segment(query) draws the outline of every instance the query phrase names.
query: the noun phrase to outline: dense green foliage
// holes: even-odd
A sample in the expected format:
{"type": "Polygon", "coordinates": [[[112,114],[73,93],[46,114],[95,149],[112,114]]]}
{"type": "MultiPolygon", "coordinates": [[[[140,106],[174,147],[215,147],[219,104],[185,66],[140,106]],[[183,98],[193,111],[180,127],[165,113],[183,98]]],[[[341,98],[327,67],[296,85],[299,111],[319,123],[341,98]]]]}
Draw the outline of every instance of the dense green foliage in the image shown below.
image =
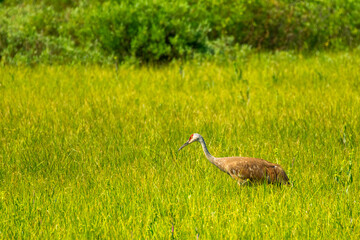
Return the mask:
{"type": "Polygon", "coordinates": [[[359,56],[348,54],[327,55],[321,54],[310,58],[286,53],[250,55],[241,61],[221,66],[207,62],[172,63],[158,68],[123,66],[118,68],[73,66],[0,67],[0,239],[56,238],[61,239],[102,238],[125,239],[222,239],[360,239],[360,174],[359,167],[360,115],[359,56]],[[216,156],[248,156],[264,158],[283,165],[294,186],[279,187],[263,185],[251,187],[240,187],[227,175],[223,173],[206,160],[199,145],[195,142],[178,154],[177,150],[194,131],[203,135],[212,154],[216,156]]]}
{"type": "Polygon", "coordinates": [[[118,1],[71,1],[67,0],[15,1],[5,0],[0,5],[0,60],[6,63],[100,62],[105,63],[128,60],[143,62],[169,61],[175,58],[193,58],[200,55],[207,57],[234,51],[244,44],[252,48],[269,50],[284,49],[302,50],[325,49],[348,49],[360,46],[360,2],[355,0],[301,1],[280,0],[276,1],[260,0],[244,0],[240,1],[222,0],[211,1],[177,0],[172,1],[162,0],[153,1],[145,0],[132,1],[128,0],[118,1]]]}

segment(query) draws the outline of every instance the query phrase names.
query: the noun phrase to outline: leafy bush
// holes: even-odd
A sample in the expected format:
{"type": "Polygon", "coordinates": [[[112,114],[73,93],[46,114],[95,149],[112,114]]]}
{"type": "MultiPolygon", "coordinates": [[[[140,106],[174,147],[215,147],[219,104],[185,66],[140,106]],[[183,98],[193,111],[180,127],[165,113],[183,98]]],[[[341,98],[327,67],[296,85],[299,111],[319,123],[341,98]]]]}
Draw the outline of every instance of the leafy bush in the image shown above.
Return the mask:
{"type": "Polygon", "coordinates": [[[23,7],[10,7],[0,9],[0,38],[0,57],[3,62],[10,63],[27,63],[31,64],[39,62],[47,63],[58,62],[67,62],[71,61],[82,62],[97,61],[104,60],[106,56],[97,53],[98,49],[92,49],[85,44],[81,44],[81,46],[77,46],[70,35],[61,30],[68,24],[62,13],[55,11],[53,7],[27,5],[23,7]]]}
{"type": "Polygon", "coordinates": [[[70,32],[75,38],[77,42],[87,41],[100,43],[102,49],[108,54],[113,54],[121,60],[131,57],[140,59],[144,61],[158,61],[187,56],[194,50],[201,51],[205,51],[206,47],[207,32],[209,31],[209,27],[205,19],[191,13],[193,10],[186,2],[177,4],[166,3],[158,4],[148,4],[147,1],[135,3],[119,3],[107,2],[98,7],[94,7],[89,10],[80,9],[80,11],[73,15],[75,22],[79,22],[83,21],[81,31],[78,30],[78,24],[74,25],[69,28],[70,32]]]}
{"type": "Polygon", "coordinates": [[[209,55],[236,51],[242,44],[256,49],[271,50],[285,50],[346,49],[357,47],[360,42],[360,2],[335,0],[311,2],[284,0],[275,1],[257,0],[232,1],[228,0],[208,1],[181,0],[167,1],[163,0],[151,1],[142,0],[136,1],[122,0],[114,1],[70,1],[66,0],[14,1],[5,0],[0,6],[0,56],[3,62],[90,62],[103,62],[134,60],[142,62],[150,62],[169,61],[175,58],[190,58],[197,54],[205,53],[209,55]]]}

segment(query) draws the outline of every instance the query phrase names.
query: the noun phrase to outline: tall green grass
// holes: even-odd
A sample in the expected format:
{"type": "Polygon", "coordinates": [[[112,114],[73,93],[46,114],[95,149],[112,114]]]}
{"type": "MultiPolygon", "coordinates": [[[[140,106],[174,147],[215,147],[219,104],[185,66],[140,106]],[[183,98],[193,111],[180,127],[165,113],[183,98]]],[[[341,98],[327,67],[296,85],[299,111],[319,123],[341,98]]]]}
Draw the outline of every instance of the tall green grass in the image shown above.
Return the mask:
{"type": "Polygon", "coordinates": [[[97,238],[140,239],[144,238],[169,239],[242,239],[246,238],[269,239],[298,238],[321,239],[360,239],[359,160],[360,56],[352,54],[320,54],[310,57],[285,53],[253,55],[234,63],[190,62],[183,64],[177,62],[161,67],[140,67],[122,66],[118,68],[94,66],[72,66],[0,67],[0,238],[97,238]],[[228,176],[221,172],[206,160],[199,145],[192,144],[178,154],[177,150],[194,131],[202,134],[214,156],[248,156],[262,158],[281,164],[287,172],[294,185],[287,187],[266,186],[240,187],[228,176]]]}

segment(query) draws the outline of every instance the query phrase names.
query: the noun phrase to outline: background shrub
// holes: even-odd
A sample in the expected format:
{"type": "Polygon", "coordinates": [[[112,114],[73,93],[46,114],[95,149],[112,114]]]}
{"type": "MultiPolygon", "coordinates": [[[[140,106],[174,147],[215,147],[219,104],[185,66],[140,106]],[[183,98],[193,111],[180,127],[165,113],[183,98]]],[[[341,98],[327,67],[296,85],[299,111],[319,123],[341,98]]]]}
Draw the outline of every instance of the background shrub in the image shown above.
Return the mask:
{"type": "Polygon", "coordinates": [[[190,58],[197,54],[210,54],[230,52],[242,45],[261,50],[290,50],[307,51],[329,49],[350,49],[358,46],[360,41],[359,33],[360,23],[360,3],[356,1],[346,1],[334,0],[313,2],[282,0],[277,1],[255,0],[233,1],[228,0],[204,1],[185,0],[169,1],[162,0],[154,1],[141,0],[137,1],[70,1],[66,0],[14,1],[5,0],[0,5],[0,55],[3,62],[8,63],[24,62],[28,63],[45,62],[107,62],[131,60],[141,62],[158,62],[169,61],[175,58],[190,58]]]}

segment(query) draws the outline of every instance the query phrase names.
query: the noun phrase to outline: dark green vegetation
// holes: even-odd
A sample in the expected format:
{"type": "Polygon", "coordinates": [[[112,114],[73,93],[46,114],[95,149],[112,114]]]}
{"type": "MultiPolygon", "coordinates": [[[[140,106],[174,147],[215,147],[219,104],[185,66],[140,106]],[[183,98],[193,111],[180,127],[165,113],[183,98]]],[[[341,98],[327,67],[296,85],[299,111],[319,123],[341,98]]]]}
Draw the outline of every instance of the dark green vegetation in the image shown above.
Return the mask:
{"type": "Polygon", "coordinates": [[[14,67],[10,66],[0,67],[0,239],[16,238],[65,239],[69,238],[162,239],[222,239],[360,239],[359,133],[360,85],[360,57],[354,54],[318,55],[310,58],[286,53],[251,55],[241,61],[221,66],[207,62],[190,62],[182,65],[178,62],[159,68],[139,68],[120,66],[118,70],[109,67],[59,66],[14,67]],[[177,150],[193,132],[202,133],[210,150],[216,156],[249,156],[262,158],[281,164],[287,172],[294,186],[282,187],[263,185],[252,187],[240,187],[228,176],[220,171],[206,160],[199,145],[193,144],[178,154],[177,150]]]}
{"type": "Polygon", "coordinates": [[[175,1],[159,0],[87,1],[53,0],[23,1],[4,0],[0,5],[0,58],[3,63],[53,63],[90,62],[107,63],[127,61],[144,63],[169,61],[175,58],[190,59],[232,53],[244,44],[250,48],[264,50],[283,50],[288,49],[297,50],[330,49],[351,49],[360,45],[360,1],[355,0],[301,1],[280,0],[276,1],[260,0],[247,0],[239,1],[225,0],[207,1],[181,0],[175,1]]]}

